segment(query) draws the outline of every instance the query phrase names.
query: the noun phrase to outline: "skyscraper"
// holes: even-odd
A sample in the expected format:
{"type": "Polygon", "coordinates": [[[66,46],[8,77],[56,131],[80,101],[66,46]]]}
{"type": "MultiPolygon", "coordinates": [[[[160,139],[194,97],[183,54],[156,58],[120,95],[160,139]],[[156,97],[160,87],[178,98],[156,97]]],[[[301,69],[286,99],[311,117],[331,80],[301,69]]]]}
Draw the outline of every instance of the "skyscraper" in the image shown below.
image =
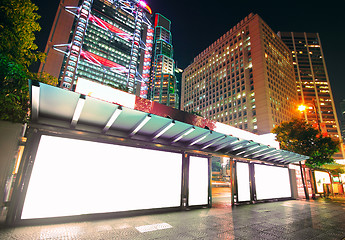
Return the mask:
{"type": "Polygon", "coordinates": [[[61,0],[57,10],[53,24],[51,28],[49,37],[44,51],[47,56],[44,63],[40,63],[39,72],[46,72],[57,78],[59,78],[61,70],[61,66],[63,62],[64,56],[62,53],[54,50],[53,47],[55,44],[59,44],[68,43],[71,30],[74,22],[75,16],[65,11],[65,6],[78,6],[78,0],[61,0]]]}
{"type": "Polygon", "coordinates": [[[190,112],[198,112],[203,116],[207,118],[232,125],[236,127],[260,134],[269,133],[274,126],[284,121],[288,121],[297,113],[296,109],[297,95],[291,55],[290,51],[282,41],[258,15],[250,14],[197,56],[192,63],[184,71],[182,79],[181,109],[190,112]]]}
{"type": "MultiPolygon", "coordinates": [[[[341,133],[338,121],[330,83],[328,75],[320,38],[318,33],[312,33],[280,32],[278,34],[286,45],[288,46],[292,54],[299,102],[307,107],[307,111],[304,112],[305,119],[309,122],[318,126],[323,134],[331,137],[337,140],[341,140],[341,133]]],[[[340,153],[335,155],[336,158],[344,158],[341,153],[343,149],[340,153]]]]}
{"type": "MultiPolygon", "coordinates": [[[[85,81],[89,81],[116,88],[124,89],[133,94],[144,94],[147,89],[145,82],[148,82],[149,78],[147,63],[151,63],[152,38],[153,33],[149,17],[152,13],[150,8],[143,1],[129,0],[122,1],[102,0],[82,0],[79,6],[75,5],[70,6],[65,5],[64,9],[74,17],[74,21],[69,21],[68,27],[62,28],[69,32],[68,38],[59,39],[53,27],[50,39],[55,41],[50,43],[51,47],[64,55],[62,66],[59,76],[60,87],[71,90],[74,90],[78,83],[85,81]],[[74,26],[70,26],[72,22],[74,26]]],[[[57,17],[54,22],[54,26],[61,26],[65,24],[64,20],[57,17]],[[56,22],[60,20],[59,24],[56,22]]],[[[49,53],[47,61],[54,64],[55,61],[49,59],[49,53]]],[[[61,0],[61,4],[66,4],[64,0],[61,0]]],[[[43,70],[44,66],[40,68],[43,70]]]]}
{"type": "Polygon", "coordinates": [[[345,139],[345,99],[343,99],[340,103],[341,119],[341,132],[343,140],[344,143],[345,139]]]}
{"type": "Polygon", "coordinates": [[[176,108],[178,108],[178,98],[176,82],[175,71],[175,63],[173,59],[173,55],[172,36],[170,30],[171,21],[160,14],[155,14],[154,31],[154,41],[153,56],[150,95],[151,100],[176,108]]]}

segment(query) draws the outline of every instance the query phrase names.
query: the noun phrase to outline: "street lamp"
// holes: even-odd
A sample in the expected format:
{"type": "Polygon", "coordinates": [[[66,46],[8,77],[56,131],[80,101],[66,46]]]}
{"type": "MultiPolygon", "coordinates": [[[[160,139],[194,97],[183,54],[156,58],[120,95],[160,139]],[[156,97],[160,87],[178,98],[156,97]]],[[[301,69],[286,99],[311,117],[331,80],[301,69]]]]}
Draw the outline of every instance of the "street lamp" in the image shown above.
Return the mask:
{"type": "Polygon", "coordinates": [[[303,105],[299,105],[298,108],[298,109],[300,112],[304,112],[306,110],[306,106],[302,104],[303,105]]]}
{"type": "MultiPolygon", "coordinates": [[[[312,103],[308,103],[308,105],[311,105],[313,107],[316,119],[316,121],[318,128],[318,129],[321,134],[321,128],[319,120],[318,112],[316,108],[314,100],[313,101],[312,103]]],[[[303,104],[302,104],[298,106],[298,109],[301,113],[304,112],[306,113],[307,106],[303,104]]],[[[308,121],[307,116],[305,115],[305,118],[308,123],[308,121]]]]}
{"type": "MultiPolygon", "coordinates": [[[[321,123],[319,123],[319,119],[318,112],[316,108],[315,101],[315,99],[313,99],[312,103],[307,103],[313,107],[316,119],[316,124],[317,122],[318,129],[321,135],[321,123]]],[[[312,188],[314,187],[315,189],[315,180],[313,176],[312,171],[313,170],[309,169],[310,173],[310,177],[312,190],[312,198],[315,199],[315,190],[312,188]]],[[[298,106],[298,110],[302,113],[303,111],[305,114],[305,118],[307,122],[309,122],[306,113],[307,115],[306,110],[307,109],[306,105],[302,104],[298,106]]],[[[300,163],[299,161],[300,165],[301,172],[302,178],[302,183],[303,181],[303,177],[301,161],[300,163]]],[[[308,194],[307,188],[306,190],[305,188],[306,194],[308,194]]],[[[308,199],[309,199],[309,196],[305,198],[308,199]]]]}

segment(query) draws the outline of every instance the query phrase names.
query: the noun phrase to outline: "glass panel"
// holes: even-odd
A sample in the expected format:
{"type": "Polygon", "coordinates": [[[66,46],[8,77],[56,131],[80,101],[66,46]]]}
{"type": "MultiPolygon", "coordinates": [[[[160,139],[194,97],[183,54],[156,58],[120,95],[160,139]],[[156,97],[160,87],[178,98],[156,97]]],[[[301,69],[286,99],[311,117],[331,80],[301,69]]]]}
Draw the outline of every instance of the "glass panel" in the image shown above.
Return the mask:
{"type": "Polygon", "coordinates": [[[230,203],[231,201],[231,192],[230,171],[230,160],[229,158],[217,157],[212,157],[212,204],[219,203],[226,203],[224,202],[230,203]]]}

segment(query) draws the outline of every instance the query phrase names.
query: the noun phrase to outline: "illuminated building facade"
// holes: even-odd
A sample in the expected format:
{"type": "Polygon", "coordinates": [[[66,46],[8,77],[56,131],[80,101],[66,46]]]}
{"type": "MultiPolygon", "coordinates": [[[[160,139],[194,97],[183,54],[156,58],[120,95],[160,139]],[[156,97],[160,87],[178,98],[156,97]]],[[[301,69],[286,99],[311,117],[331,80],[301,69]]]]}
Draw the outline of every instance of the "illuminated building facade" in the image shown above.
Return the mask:
{"type": "Polygon", "coordinates": [[[154,33],[154,41],[153,56],[151,82],[150,97],[153,101],[161,103],[171,107],[178,108],[178,98],[176,81],[175,70],[175,63],[173,59],[173,53],[172,38],[170,30],[171,21],[166,18],[160,14],[155,14],[154,33]]]}
{"type": "Polygon", "coordinates": [[[269,133],[275,125],[289,120],[297,113],[296,109],[297,96],[291,55],[290,51],[282,41],[258,15],[250,14],[196,57],[191,65],[186,68],[182,76],[181,103],[181,109],[190,112],[196,112],[207,118],[231,125],[252,132],[262,134],[269,133]]]}
{"type": "MultiPolygon", "coordinates": [[[[182,77],[183,69],[179,68],[176,65],[175,67],[175,71],[176,83],[176,87],[177,95],[178,99],[181,99],[181,89],[182,77]]],[[[178,101],[178,109],[180,109],[180,101],[178,101]]]]}
{"type": "MultiPolygon", "coordinates": [[[[56,40],[53,44],[53,48],[58,51],[64,54],[62,66],[59,76],[59,83],[61,88],[73,90],[77,87],[79,81],[89,80],[104,85],[125,90],[131,93],[144,96],[147,95],[147,84],[149,76],[151,57],[153,32],[151,23],[148,19],[152,13],[150,8],[143,1],[129,0],[121,1],[99,0],[84,0],[79,2],[79,6],[65,6],[65,10],[74,16],[74,20],[71,33],[67,41],[58,43],[56,40]]],[[[60,21],[60,25],[65,23],[60,21]]]]}
{"type": "MultiPolygon", "coordinates": [[[[320,124],[320,128],[322,133],[335,139],[341,140],[341,133],[339,125],[328,75],[320,38],[318,33],[310,33],[280,32],[278,34],[286,45],[288,46],[292,54],[297,88],[299,99],[299,103],[303,104],[307,107],[307,111],[303,112],[307,121],[316,125],[320,124]]],[[[334,157],[343,158],[342,154],[338,153],[334,157]]]]}
{"type": "Polygon", "coordinates": [[[341,118],[342,116],[341,123],[341,130],[343,141],[344,143],[345,139],[345,99],[344,99],[340,102],[341,118]]]}
{"type": "Polygon", "coordinates": [[[78,0],[61,0],[56,13],[55,17],[46,46],[44,51],[46,54],[45,62],[40,64],[39,72],[46,72],[55,77],[59,79],[62,64],[64,59],[64,55],[57,51],[53,49],[54,45],[57,44],[68,43],[71,30],[72,29],[75,16],[65,11],[64,6],[78,6],[78,0]]]}

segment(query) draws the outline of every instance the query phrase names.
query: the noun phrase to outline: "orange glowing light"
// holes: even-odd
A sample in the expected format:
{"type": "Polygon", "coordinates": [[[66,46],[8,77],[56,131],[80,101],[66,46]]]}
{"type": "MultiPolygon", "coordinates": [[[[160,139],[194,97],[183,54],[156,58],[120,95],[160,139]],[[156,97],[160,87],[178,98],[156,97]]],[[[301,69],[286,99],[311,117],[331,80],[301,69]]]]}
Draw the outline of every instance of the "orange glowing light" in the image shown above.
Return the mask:
{"type": "Polygon", "coordinates": [[[304,105],[299,105],[298,108],[299,111],[302,112],[306,110],[306,106],[304,105]]]}

